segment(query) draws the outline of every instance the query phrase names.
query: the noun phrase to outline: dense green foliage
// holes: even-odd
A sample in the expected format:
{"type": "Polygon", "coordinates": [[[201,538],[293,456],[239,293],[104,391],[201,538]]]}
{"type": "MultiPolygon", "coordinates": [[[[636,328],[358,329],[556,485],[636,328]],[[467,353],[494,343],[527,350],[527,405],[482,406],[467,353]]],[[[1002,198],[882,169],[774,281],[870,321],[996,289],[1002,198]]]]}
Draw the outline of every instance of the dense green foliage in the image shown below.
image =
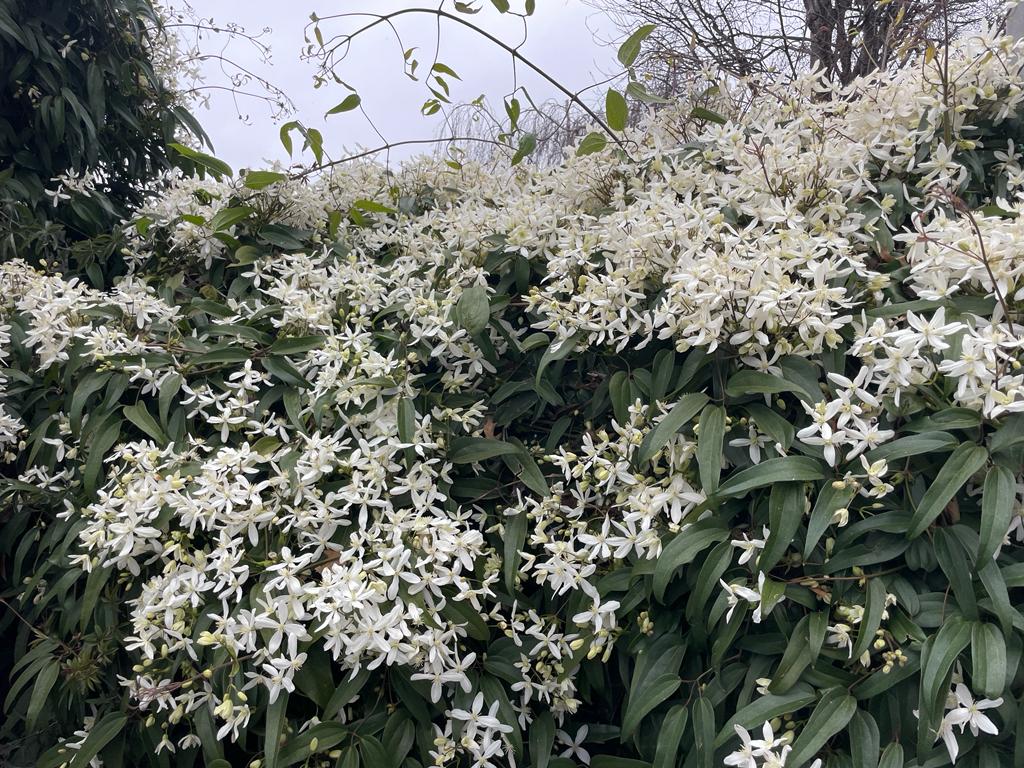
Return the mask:
{"type": "Polygon", "coordinates": [[[118,222],[142,201],[144,186],[172,166],[169,145],[186,132],[206,138],[182,101],[182,96],[169,87],[160,68],[174,63],[166,58],[160,18],[148,0],[1,0],[0,11],[0,258],[47,259],[72,272],[87,273],[98,285],[103,283],[103,272],[120,273],[118,222]],[[85,183],[91,193],[67,195],[85,183]]]}
{"type": "MultiPolygon", "coordinates": [[[[813,81],[761,99],[735,121],[712,111],[668,110],[635,135],[634,160],[607,148],[545,172],[520,168],[502,175],[423,161],[397,174],[369,163],[310,180],[262,170],[236,179],[183,179],[132,216],[131,276],[103,291],[17,261],[0,265],[2,562],[16,664],[0,736],[14,765],[181,765],[500,766],[627,768],[826,765],[832,768],[1021,765],[1024,558],[1019,478],[1024,457],[1024,281],[1021,156],[1024,48],[985,37],[954,51],[944,73],[931,60],[886,82],[866,81],[824,100],[813,81]]],[[[733,115],[723,82],[720,112],[733,115]]]]}

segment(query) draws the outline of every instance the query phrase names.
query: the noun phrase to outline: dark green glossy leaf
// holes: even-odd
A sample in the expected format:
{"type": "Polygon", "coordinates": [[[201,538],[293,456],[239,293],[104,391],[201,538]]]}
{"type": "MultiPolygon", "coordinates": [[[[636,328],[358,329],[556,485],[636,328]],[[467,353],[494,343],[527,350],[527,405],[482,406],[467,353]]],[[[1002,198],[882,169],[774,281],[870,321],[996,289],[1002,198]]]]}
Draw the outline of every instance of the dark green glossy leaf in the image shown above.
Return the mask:
{"type": "Polygon", "coordinates": [[[985,448],[972,443],[964,443],[954,450],[922,498],[913,516],[907,537],[912,538],[919,536],[938,516],[950,501],[973,474],[983,467],[988,458],[988,452],[985,448]]]}

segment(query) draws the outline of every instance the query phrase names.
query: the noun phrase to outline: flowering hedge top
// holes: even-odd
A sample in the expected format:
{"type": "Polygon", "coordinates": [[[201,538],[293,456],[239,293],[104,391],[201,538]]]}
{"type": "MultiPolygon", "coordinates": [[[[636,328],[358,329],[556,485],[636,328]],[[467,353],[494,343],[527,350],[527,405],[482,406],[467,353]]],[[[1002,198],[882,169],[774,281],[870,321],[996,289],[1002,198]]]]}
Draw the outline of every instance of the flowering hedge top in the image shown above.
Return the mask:
{"type": "MultiPolygon", "coordinates": [[[[4,391],[0,427],[8,478],[2,485],[26,642],[9,700],[9,733],[55,719],[61,742],[42,757],[41,766],[167,751],[202,755],[207,765],[257,758],[267,765],[676,765],[879,765],[939,765],[962,754],[985,765],[1012,752],[1023,620],[1010,594],[1024,584],[1018,483],[1024,439],[1021,339],[1020,109],[1024,49],[985,36],[962,44],[943,73],[933,61],[822,99],[813,80],[782,97],[765,94],[736,119],[669,111],[634,137],[633,160],[612,152],[569,159],[558,169],[497,174],[419,163],[396,175],[370,164],[307,182],[260,171],[234,181],[177,181],[130,225],[132,276],[104,291],[15,262],[0,265],[4,391]]],[[[720,108],[733,114],[724,83],[720,108]]]]}

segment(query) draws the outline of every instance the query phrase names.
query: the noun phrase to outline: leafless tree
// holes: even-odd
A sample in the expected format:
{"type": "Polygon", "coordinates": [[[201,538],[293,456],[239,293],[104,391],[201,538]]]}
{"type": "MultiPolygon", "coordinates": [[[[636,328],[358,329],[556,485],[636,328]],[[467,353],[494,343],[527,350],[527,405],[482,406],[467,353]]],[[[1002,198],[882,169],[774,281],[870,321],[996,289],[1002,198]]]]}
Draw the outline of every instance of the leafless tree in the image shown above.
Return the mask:
{"type": "Polygon", "coordinates": [[[611,15],[625,32],[643,24],[658,25],[646,44],[646,54],[643,63],[655,91],[672,95],[675,85],[708,67],[739,77],[762,76],[778,82],[818,68],[829,79],[842,85],[872,71],[897,66],[932,42],[943,42],[983,23],[999,23],[1002,4],[999,0],[587,0],[596,8],[611,15]]]}

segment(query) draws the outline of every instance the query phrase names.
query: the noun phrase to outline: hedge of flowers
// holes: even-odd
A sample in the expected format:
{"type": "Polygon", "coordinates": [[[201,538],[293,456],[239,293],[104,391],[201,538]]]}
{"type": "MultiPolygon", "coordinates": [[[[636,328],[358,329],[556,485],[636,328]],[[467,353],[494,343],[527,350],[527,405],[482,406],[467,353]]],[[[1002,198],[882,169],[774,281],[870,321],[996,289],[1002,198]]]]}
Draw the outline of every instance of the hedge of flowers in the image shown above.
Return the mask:
{"type": "Polygon", "coordinates": [[[17,659],[0,732],[14,764],[243,766],[593,766],[597,768],[1009,765],[1024,762],[1021,591],[1024,586],[1020,477],[1024,455],[1024,231],[1021,156],[1024,48],[982,35],[915,65],[831,92],[811,77],[782,94],[765,88],[749,104],[722,82],[712,110],[667,109],[618,149],[567,159],[558,169],[493,172],[423,160],[394,173],[372,163],[296,180],[274,170],[177,181],[127,223],[131,275],[105,291],[17,260],[0,266],[0,333],[3,556],[17,659]]]}

